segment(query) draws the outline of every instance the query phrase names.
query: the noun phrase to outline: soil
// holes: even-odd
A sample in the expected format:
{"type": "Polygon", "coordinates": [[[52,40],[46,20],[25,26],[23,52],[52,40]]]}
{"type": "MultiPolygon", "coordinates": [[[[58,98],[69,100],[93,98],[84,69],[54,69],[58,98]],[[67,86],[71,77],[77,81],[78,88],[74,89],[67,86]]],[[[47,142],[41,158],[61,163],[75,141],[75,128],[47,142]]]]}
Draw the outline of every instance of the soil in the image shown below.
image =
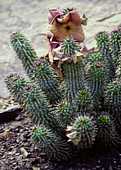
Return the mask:
{"type": "Polygon", "coordinates": [[[113,150],[104,154],[103,152],[96,154],[92,151],[90,151],[84,155],[79,157],[80,158],[64,163],[58,163],[60,164],[49,162],[47,159],[45,153],[42,153],[34,144],[31,138],[31,136],[34,126],[31,121],[25,114],[21,113],[13,121],[6,123],[1,124],[0,127],[0,148],[1,146],[0,153],[0,170],[121,170],[121,155],[119,151],[115,150],[113,150]]]}
{"type": "Polygon", "coordinates": [[[0,129],[0,144],[1,148],[0,151],[0,170],[41,170],[49,170],[48,167],[48,163],[45,158],[45,154],[39,151],[34,144],[35,143],[32,143],[31,137],[32,131],[34,127],[31,121],[24,115],[19,115],[16,119],[15,121],[12,121],[8,123],[1,124],[0,129]]]}

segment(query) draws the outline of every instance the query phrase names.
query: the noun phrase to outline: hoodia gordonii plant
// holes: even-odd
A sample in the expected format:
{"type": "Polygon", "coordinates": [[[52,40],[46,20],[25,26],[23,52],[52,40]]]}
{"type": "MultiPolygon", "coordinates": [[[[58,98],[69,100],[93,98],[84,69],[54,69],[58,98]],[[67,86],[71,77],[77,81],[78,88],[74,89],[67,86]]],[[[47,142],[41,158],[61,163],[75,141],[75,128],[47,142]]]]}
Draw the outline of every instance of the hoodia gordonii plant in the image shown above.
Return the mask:
{"type": "Polygon", "coordinates": [[[75,119],[73,124],[71,125],[73,126],[68,126],[67,129],[67,136],[69,139],[69,141],[71,141],[78,147],[82,149],[91,147],[94,143],[95,139],[97,133],[96,132],[97,130],[95,122],[92,117],[90,117],[85,115],[81,115],[79,116],[75,119]]]}
{"type": "Polygon", "coordinates": [[[44,61],[41,62],[41,59],[39,60],[35,51],[32,47],[28,40],[20,33],[13,33],[11,37],[11,43],[19,58],[22,62],[23,66],[25,69],[30,78],[36,81],[37,81],[41,88],[46,94],[51,103],[58,102],[61,98],[61,94],[62,94],[60,89],[59,87],[59,83],[56,74],[52,68],[48,65],[47,61],[42,60],[44,61]],[[41,64],[40,66],[40,62],[42,63],[41,64]]]}
{"type": "MultiPolygon", "coordinates": [[[[113,144],[118,144],[120,135],[119,135],[117,130],[120,131],[121,125],[121,60],[120,51],[121,47],[120,38],[120,30],[116,30],[110,34],[103,32],[96,35],[97,46],[95,51],[88,51],[82,55],[80,49],[81,49],[80,44],[76,42],[70,37],[60,44],[59,50],[60,58],[58,57],[60,63],[59,66],[62,72],[63,78],[56,75],[56,68],[55,71],[45,57],[38,59],[36,53],[32,48],[28,41],[21,33],[14,33],[11,37],[11,42],[30,79],[27,80],[17,75],[10,75],[6,80],[7,85],[9,90],[14,97],[16,101],[20,103],[21,107],[28,113],[37,127],[33,133],[32,138],[39,148],[47,154],[48,159],[57,161],[68,160],[73,154],[78,153],[74,150],[83,152],[83,149],[87,149],[99,143],[106,147],[115,145],[113,144]],[[64,90],[60,88],[63,82],[65,88],[64,90]],[[61,91],[65,91],[64,95],[61,91]]],[[[58,51],[56,51],[56,55],[58,55],[58,51]]]]}
{"type": "Polygon", "coordinates": [[[97,122],[98,130],[97,139],[99,143],[105,147],[111,147],[113,145],[117,145],[120,140],[115,129],[114,123],[115,122],[111,121],[111,116],[106,112],[101,112],[99,116],[97,118],[97,122]]]}
{"type": "Polygon", "coordinates": [[[121,45],[121,31],[117,30],[115,30],[111,32],[111,37],[110,42],[111,40],[111,45],[112,55],[113,61],[115,68],[117,68],[118,62],[120,58],[121,52],[120,54],[121,48],[120,50],[121,46],[120,43],[121,45]]]}
{"type": "Polygon", "coordinates": [[[89,89],[93,99],[93,104],[95,105],[95,109],[98,110],[100,110],[103,105],[103,96],[105,84],[105,77],[106,73],[105,70],[105,66],[104,59],[101,53],[99,52],[101,51],[94,51],[96,52],[89,53],[88,56],[88,61],[85,68],[86,68],[86,74],[85,78],[86,78],[89,89]]]}
{"type": "Polygon", "coordinates": [[[45,95],[42,91],[37,85],[38,84],[33,83],[29,81],[27,81],[23,78],[14,74],[10,76],[6,79],[6,83],[8,87],[12,93],[17,103],[18,101],[21,105],[22,104],[23,109],[29,113],[33,121],[36,125],[40,125],[43,124],[50,128],[50,127],[54,127],[52,128],[54,131],[59,130],[62,134],[62,129],[59,121],[57,120],[56,115],[53,115],[52,112],[49,111],[49,104],[47,99],[45,95]]]}
{"type": "Polygon", "coordinates": [[[34,63],[34,66],[33,73],[31,77],[33,80],[37,81],[43,91],[44,91],[47,96],[49,100],[52,104],[55,103],[59,103],[57,102],[61,101],[63,94],[63,89],[62,89],[60,84],[59,86],[59,81],[57,75],[54,71],[52,67],[51,68],[49,64],[45,59],[39,58],[41,59],[37,59],[34,63]]]}
{"type": "Polygon", "coordinates": [[[76,42],[71,38],[66,38],[68,39],[65,39],[61,46],[61,47],[60,51],[64,54],[62,55],[67,57],[69,62],[64,62],[61,66],[63,73],[64,78],[67,90],[67,95],[68,101],[72,102],[76,96],[79,90],[83,87],[84,87],[84,70],[83,59],[82,61],[79,57],[79,60],[77,55],[76,55],[80,50],[80,48],[76,42]]]}
{"type": "Polygon", "coordinates": [[[67,160],[71,157],[71,149],[69,143],[65,140],[64,140],[60,137],[56,135],[51,131],[44,127],[40,127],[36,129],[35,129],[32,136],[33,140],[37,143],[38,147],[42,149],[46,154],[49,159],[53,160],[53,159],[58,161],[67,160]]]}
{"type": "Polygon", "coordinates": [[[100,51],[103,56],[105,62],[105,66],[107,67],[105,67],[107,75],[107,79],[108,81],[112,81],[113,77],[114,79],[115,73],[115,66],[113,62],[112,52],[110,44],[110,41],[108,33],[104,32],[101,32],[96,35],[97,47],[98,47],[100,51]]]}
{"type": "Polygon", "coordinates": [[[17,33],[13,33],[11,36],[11,43],[17,55],[22,62],[23,66],[25,69],[28,75],[29,74],[32,72],[33,72],[33,66],[34,62],[37,58],[37,55],[35,51],[32,47],[28,40],[24,37],[25,36],[20,33],[18,31],[17,33]]]}

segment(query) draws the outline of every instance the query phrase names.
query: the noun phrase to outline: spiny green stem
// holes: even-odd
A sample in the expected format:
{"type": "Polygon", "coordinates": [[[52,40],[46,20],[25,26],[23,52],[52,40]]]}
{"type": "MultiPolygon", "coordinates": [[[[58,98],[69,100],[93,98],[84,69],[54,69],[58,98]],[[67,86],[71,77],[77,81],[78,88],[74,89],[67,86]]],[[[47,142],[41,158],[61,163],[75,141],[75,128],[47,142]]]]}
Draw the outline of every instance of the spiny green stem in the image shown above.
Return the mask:
{"type": "Polygon", "coordinates": [[[115,67],[113,61],[112,55],[111,53],[110,42],[109,35],[105,32],[101,32],[96,35],[97,46],[99,49],[104,58],[104,60],[106,67],[106,71],[108,74],[107,78],[108,80],[109,81],[110,81],[114,78],[115,74],[115,67]]]}
{"type": "Polygon", "coordinates": [[[72,57],[71,56],[76,54],[76,52],[80,51],[80,47],[79,46],[73,39],[74,38],[68,38],[64,40],[61,46],[61,51],[64,55],[68,56],[72,57]]]}
{"type": "Polygon", "coordinates": [[[21,60],[24,67],[28,74],[32,73],[33,71],[33,64],[35,60],[36,58],[37,60],[37,55],[33,48],[32,47],[29,42],[21,33],[17,32],[15,33],[13,33],[11,37],[11,43],[19,58],[21,60]]]}
{"type": "Polygon", "coordinates": [[[83,66],[84,67],[82,63],[82,61],[79,62],[75,64],[73,63],[64,63],[62,66],[63,73],[64,75],[64,79],[66,84],[67,90],[67,98],[69,102],[72,102],[75,98],[78,92],[84,85],[84,70],[83,66]]]}
{"type": "Polygon", "coordinates": [[[88,89],[84,88],[83,88],[81,89],[80,89],[78,93],[74,102],[75,107],[77,108],[77,112],[87,112],[92,110],[93,108],[93,97],[91,95],[90,91],[88,89]]]}
{"type": "Polygon", "coordinates": [[[53,131],[57,131],[61,133],[63,132],[63,130],[59,121],[56,116],[51,113],[49,109],[49,105],[45,95],[44,94],[41,90],[36,84],[29,82],[28,83],[25,79],[15,75],[13,75],[9,77],[7,81],[6,81],[10,90],[14,96],[18,95],[17,100],[18,102],[22,100],[21,99],[23,100],[22,103],[25,110],[26,111],[31,114],[31,117],[34,123],[35,123],[38,125],[43,124],[47,127],[51,128],[53,131]],[[12,86],[10,85],[9,87],[9,84],[12,84],[12,86]]]}
{"type": "Polygon", "coordinates": [[[111,119],[109,114],[105,112],[103,112],[98,116],[97,120],[98,132],[97,136],[97,140],[102,144],[103,144],[104,147],[108,147],[108,148],[112,146],[112,145],[116,145],[119,141],[118,135],[117,134],[113,123],[114,123],[111,119]]]}
{"type": "Polygon", "coordinates": [[[44,61],[46,60],[40,58],[36,62],[35,60],[34,66],[34,70],[32,75],[32,79],[36,80],[40,86],[43,91],[44,91],[51,103],[55,103],[59,102],[62,98],[63,95],[62,90],[59,86],[60,84],[58,83],[60,83],[57,76],[52,67],[51,68],[47,61],[44,61]]]}
{"type": "Polygon", "coordinates": [[[64,140],[60,138],[62,137],[57,136],[51,131],[46,128],[42,127],[38,128],[33,132],[33,133],[32,137],[34,141],[38,144],[38,147],[43,151],[41,152],[45,152],[48,158],[48,159],[52,160],[61,161],[65,160],[64,161],[68,160],[71,156],[71,149],[69,143],[68,143],[64,140]]]}
{"type": "Polygon", "coordinates": [[[80,115],[82,116],[77,117],[72,125],[73,126],[68,126],[67,128],[67,132],[68,132],[67,136],[69,139],[69,140],[73,142],[73,144],[77,146],[77,147],[82,149],[89,148],[94,144],[95,139],[97,131],[96,124],[94,120],[90,117],[85,115],[80,115]]]}
{"type": "Polygon", "coordinates": [[[115,66],[116,69],[118,62],[119,58],[121,55],[121,31],[117,30],[115,30],[111,32],[111,46],[112,54],[113,62],[115,66]]]}
{"type": "Polygon", "coordinates": [[[86,78],[88,86],[90,90],[90,92],[92,96],[94,105],[95,105],[95,110],[100,109],[101,105],[103,105],[102,100],[104,92],[105,80],[105,70],[104,66],[103,57],[100,52],[96,51],[98,52],[93,52],[88,54],[87,59],[88,61],[85,67],[86,73],[86,78]]]}

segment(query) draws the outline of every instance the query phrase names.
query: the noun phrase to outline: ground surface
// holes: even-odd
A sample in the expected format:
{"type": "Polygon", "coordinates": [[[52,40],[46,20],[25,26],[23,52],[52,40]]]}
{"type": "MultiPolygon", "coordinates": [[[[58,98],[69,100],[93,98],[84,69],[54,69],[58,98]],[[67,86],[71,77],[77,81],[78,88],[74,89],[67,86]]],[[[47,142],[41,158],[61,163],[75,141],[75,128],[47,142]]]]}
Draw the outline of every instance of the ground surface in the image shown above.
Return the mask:
{"type": "Polygon", "coordinates": [[[27,117],[19,115],[15,121],[9,123],[5,123],[0,125],[0,147],[1,145],[0,152],[0,170],[48,170],[51,168],[48,168],[48,162],[44,160],[45,154],[39,151],[34,144],[31,139],[33,125],[30,120],[27,117]]]}
{"type": "Polygon", "coordinates": [[[114,151],[103,154],[104,153],[98,154],[100,153],[96,151],[96,155],[95,156],[94,150],[89,152],[82,157],[82,155],[78,156],[79,160],[72,160],[66,163],[56,164],[58,163],[49,163],[46,158],[46,155],[39,150],[33,142],[31,138],[32,132],[34,127],[32,123],[28,117],[24,115],[19,115],[15,120],[8,123],[4,123],[0,125],[0,170],[121,170],[121,155],[119,151],[114,151]]]}
{"type": "Polygon", "coordinates": [[[58,7],[64,8],[67,7],[75,7],[79,10],[81,14],[84,13],[88,16],[88,24],[85,29],[86,35],[86,44],[91,47],[94,42],[94,36],[97,32],[105,30],[108,31],[113,29],[121,23],[121,0],[83,0],[0,0],[0,97],[8,97],[8,92],[5,86],[4,79],[6,76],[12,72],[17,72],[21,74],[25,74],[24,73],[22,66],[20,62],[16,57],[15,53],[14,53],[12,48],[11,48],[9,39],[12,32],[20,31],[26,35],[28,39],[32,41],[33,47],[35,47],[39,56],[47,51],[47,44],[45,40],[42,40],[42,36],[41,38],[39,33],[48,31],[48,24],[47,19],[48,9],[58,7]]]}

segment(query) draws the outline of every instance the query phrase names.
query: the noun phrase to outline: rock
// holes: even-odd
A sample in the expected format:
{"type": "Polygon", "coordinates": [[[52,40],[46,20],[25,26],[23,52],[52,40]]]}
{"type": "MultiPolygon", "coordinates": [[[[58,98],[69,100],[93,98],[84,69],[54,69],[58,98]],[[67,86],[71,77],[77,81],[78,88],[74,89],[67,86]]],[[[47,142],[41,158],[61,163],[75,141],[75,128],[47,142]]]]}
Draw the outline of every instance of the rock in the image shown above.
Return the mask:
{"type": "Polygon", "coordinates": [[[24,149],[26,148],[21,147],[23,148],[20,148],[21,153],[22,153],[25,158],[28,157],[29,153],[24,149]]]}
{"type": "Polygon", "coordinates": [[[7,140],[13,137],[14,135],[14,133],[10,132],[10,129],[6,129],[3,133],[0,133],[0,140],[7,140]]]}
{"type": "Polygon", "coordinates": [[[35,170],[42,170],[40,168],[36,167],[33,166],[32,169],[35,170]]]}

